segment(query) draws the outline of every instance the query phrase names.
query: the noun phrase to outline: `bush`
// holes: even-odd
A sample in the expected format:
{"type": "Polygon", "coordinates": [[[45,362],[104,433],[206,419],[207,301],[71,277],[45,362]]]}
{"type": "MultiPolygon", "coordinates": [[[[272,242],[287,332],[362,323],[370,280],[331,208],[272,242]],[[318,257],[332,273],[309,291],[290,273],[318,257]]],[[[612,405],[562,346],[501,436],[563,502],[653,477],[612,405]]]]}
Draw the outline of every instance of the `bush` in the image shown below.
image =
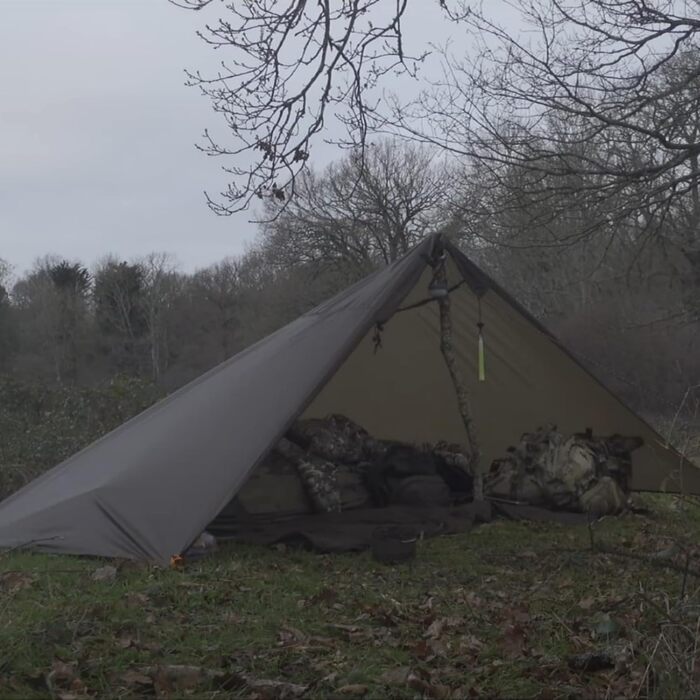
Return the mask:
{"type": "Polygon", "coordinates": [[[64,386],[46,386],[24,383],[8,377],[0,377],[0,499],[5,497],[48,469],[54,466],[152,404],[161,397],[160,390],[150,383],[135,378],[117,377],[96,388],[80,388],[64,386]]]}

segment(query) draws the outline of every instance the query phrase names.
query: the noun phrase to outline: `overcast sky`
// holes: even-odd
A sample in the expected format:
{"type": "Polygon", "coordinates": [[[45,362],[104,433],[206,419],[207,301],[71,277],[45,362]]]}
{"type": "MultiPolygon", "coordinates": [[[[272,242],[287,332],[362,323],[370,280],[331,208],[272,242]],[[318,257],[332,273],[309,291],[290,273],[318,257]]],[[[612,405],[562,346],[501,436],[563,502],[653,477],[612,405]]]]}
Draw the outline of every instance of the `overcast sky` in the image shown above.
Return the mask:
{"type": "MultiPolygon", "coordinates": [[[[12,263],[19,274],[38,256],[52,253],[91,264],[110,251],[126,260],[155,250],[173,252],[185,270],[191,270],[240,251],[256,234],[250,213],[218,218],[205,205],[203,190],[217,193],[227,184],[218,162],[197,151],[194,146],[205,127],[215,127],[219,119],[196,89],[185,87],[183,69],[212,67],[217,58],[194,33],[206,16],[174,7],[165,0],[0,0],[0,257],[12,263]]],[[[445,31],[435,24],[437,1],[415,3],[409,28],[413,36],[441,39],[445,31]]],[[[312,154],[318,166],[329,160],[329,148],[317,148],[312,154]]]]}
{"type": "Polygon", "coordinates": [[[245,215],[236,219],[216,217],[205,205],[202,190],[223,184],[216,163],[193,148],[204,127],[215,119],[206,100],[184,85],[183,67],[211,63],[209,52],[193,33],[198,25],[197,14],[177,9],[163,0],[0,0],[0,256],[14,264],[19,272],[29,266],[36,256],[53,253],[91,263],[109,251],[128,258],[155,250],[172,251],[188,270],[238,251],[254,232],[245,215]]]}

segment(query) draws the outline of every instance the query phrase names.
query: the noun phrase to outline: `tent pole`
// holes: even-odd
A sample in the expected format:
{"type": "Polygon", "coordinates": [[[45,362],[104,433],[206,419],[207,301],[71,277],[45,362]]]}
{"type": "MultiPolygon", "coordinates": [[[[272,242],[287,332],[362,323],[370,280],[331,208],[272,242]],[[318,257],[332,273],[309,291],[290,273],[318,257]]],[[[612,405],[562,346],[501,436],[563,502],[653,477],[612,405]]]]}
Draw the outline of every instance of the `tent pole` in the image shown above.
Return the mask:
{"type": "Polygon", "coordinates": [[[433,280],[430,285],[445,290],[443,295],[435,295],[439,307],[440,327],[440,349],[452,381],[460,414],[465,430],[468,442],[470,471],[473,478],[474,488],[473,498],[476,502],[484,499],[483,486],[483,473],[481,467],[481,452],[475,430],[472,415],[468,394],[458,366],[452,343],[452,325],[451,306],[446,267],[447,254],[440,239],[437,239],[430,262],[433,272],[433,280]]]}

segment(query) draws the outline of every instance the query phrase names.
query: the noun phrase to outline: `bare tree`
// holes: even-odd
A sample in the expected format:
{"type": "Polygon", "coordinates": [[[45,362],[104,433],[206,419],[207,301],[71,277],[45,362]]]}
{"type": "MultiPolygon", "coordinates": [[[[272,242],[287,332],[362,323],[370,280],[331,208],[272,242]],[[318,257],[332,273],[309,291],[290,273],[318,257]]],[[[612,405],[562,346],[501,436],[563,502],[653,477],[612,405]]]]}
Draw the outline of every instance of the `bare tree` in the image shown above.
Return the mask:
{"type": "Polygon", "coordinates": [[[142,270],[143,286],[142,300],[148,340],[151,372],[151,377],[154,382],[158,382],[164,369],[166,369],[169,357],[168,346],[169,338],[168,333],[167,314],[180,283],[175,260],[170,254],[153,252],[137,262],[142,270]]]}
{"type": "Polygon", "coordinates": [[[365,273],[378,264],[388,264],[402,255],[425,235],[437,229],[445,222],[447,194],[450,184],[450,175],[446,168],[434,162],[434,155],[424,148],[385,140],[368,147],[364,155],[356,151],[350,153],[339,162],[331,164],[320,176],[309,170],[298,179],[295,197],[278,216],[279,205],[270,200],[266,208],[267,223],[262,226],[262,243],[281,261],[287,264],[307,263],[353,268],[356,273],[365,273]]]}
{"type": "Polygon", "coordinates": [[[9,366],[10,361],[16,347],[16,339],[17,329],[14,316],[8,289],[12,268],[10,264],[2,259],[0,259],[0,371],[6,370],[9,366]]]}
{"type": "Polygon", "coordinates": [[[520,19],[528,31],[507,31],[483,14],[472,12],[465,24],[481,41],[481,48],[464,58],[445,55],[443,75],[412,105],[394,104],[394,121],[402,131],[477,162],[493,182],[502,183],[500,207],[517,206],[520,195],[538,196],[555,218],[565,209],[556,205],[575,196],[589,209],[588,221],[576,233],[580,236],[622,220],[631,220],[655,233],[677,201],[696,196],[699,178],[697,156],[700,151],[697,112],[700,101],[700,57],[696,36],[700,26],[696,3],[679,3],[663,0],[572,0],[532,0],[520,6],[520,19]],[[528,175],[518,188],[507,182],[515,170],[528,175]],[[430,117],[429,127],[417,126],[424,117],[430,117]]]}
{"type": "Polygon", "coordinates": [[[140,264],[131,264],[108,256],[95,268],[93,292],[94,311],[104,350],[108,354],[112,370],[134,374],[139,374],[141,370],[141,346],[147,331],[143,297],[144,293],[144,273],[140,264]]]}
{"type": "Polygon", "coordinates": [[[74,383],[78,379],[79,360],[83,353],[85,336],[89,319],[88,296],[91,276],[82,265],[52,256],[47,256],[36,262],[32,271],[13,286],[12,297],[18,321],[20,341],[23,347],[21,354],[22,364],[28,367],[29,371],[50,381],[74,383]]]}
{"type": "MultiPolygon", "coordinates": [[[[207,44],[225,54],[217,75],[189,72],[189,81],[211,99],[214,110],[223,116],[233,138],[227,146],[205,131],[203,151],[212,156],[223,156],[227,161],[224,169],[233,179],[217,200],[208,197],[210,206],[219,213],[230,213],[246,207],[254,196],[272,196],[282,201],[293,192],[295,177],[306,164],[314,138],[321,134],[330,119],[338,117],[347,128],[350,139],[363,144],[376,103],[371,91],[386,77],[401,74],[414,75],[426,52],[411,55],[403,46],[402,20],[409,4],[408,0],[319,0],[313,3],[301,0],[282,3],[271,0],[254,0],[228,4],[226,14],[207,25],[200,35],[207,44]]],[[[210,4],[209,0],[170,0],[181,8],[202,9],[210,4]]],[[[440,0],[439,5],[449,15],[451,2],[440,0]]]]}
{"type": "MultiPolygon", "coordinates": [[[[380,128],[438,145],[444,150],[471,159],[491,181],[511,186],[514,168],[529,174],[516,182],[529,194],[538,193],[551,215],[559,198],[577,194],[594,215],[582,222],[578,236],[620,220],[640,218],[649,230],[657,231],[672,213],[673,202],[692,197],[696,214],[700,205],[697,159],[700,148],[696,119],[700,81],[700,61],[696,38],[700,25],[697,1],[649,0],[533,0],[509,6],[512,30],[507,30],[463,0],[436,2],[435,11],[455,21],[455,32],[469,39],[462,57],[445,50],[442,77],[425,80],[426,93],[410,105],[396,99],[388,111],[374,98],[396,70],[413,74],[425,54],[421,47],[404,47],[401,23],[409,2],[384,3],[368,0],[275,3],[265,0],[253,0],[242,5],[230,5],[226,15],[202,31],[203,40],[231,55],[216,76],[191,75],[191,81],[212,98],[215,110],[225,115],[232,138],[228,147],[207,138],[205,149],[211,155],[231,156],[231,183],[214,209],[223,213],[245,206],[254,194],[270,194],[281,200],[293,193],[294,177],[306,164],[311,142],[327,125],[328,108],[339,112],[354,143],[364,143],[370,128],[380,128]]],[[[495,210],[517,206],[521,190],[501,187],[498,192],[509,199],[491,202],[495,210]]],[[[178,0],[180,5],[198,9],[211,4],[206,0],[178,0]]]]}
{"type": "Polygon", "coordinates": [[[9,282],[12,271],[12,265],[4,259],[0,258],[0,285],[6,287],[9,282]]]}
{"type": "Polygon", "coordinates": [[[209,310],[211,318],[204,322],[207,334],[215,334],[220,350],[218,357],[219,361],[223,361],[231,355],[240,322],[241,310],[241,297],[240,264],[239,260],[232,258],[227,258],[216,264],[195,273],[192,279],[193,292],[203,304],[204,308],[209,310]]]}
{"type": "Polygon", "coordinates": [[[88,294],[92,280],[88,270],[79,263],[73,263],[66,260],[62,260],[46,268],[46,273],[51,283],[56,306],[54,338],[55,345],[56,378],[59,383],[66,380],[72,383],[77,382],[78,372],[78,335],[86,315],[88,294]]]}

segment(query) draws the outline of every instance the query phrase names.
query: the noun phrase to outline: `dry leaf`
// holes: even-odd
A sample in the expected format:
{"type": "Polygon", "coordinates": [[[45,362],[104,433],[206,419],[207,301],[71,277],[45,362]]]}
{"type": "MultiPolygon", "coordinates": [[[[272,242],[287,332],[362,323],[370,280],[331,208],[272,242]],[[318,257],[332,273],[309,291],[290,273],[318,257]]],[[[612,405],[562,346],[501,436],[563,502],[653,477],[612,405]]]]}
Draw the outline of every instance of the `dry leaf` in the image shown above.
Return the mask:
{"type": "Polygon", "coordinates": [[[429,657],[432,653],[431,648],[426,640],[420,640],[416,645],[411,648],[411,653],[418,658],[423,660],[429,657]]]}
{"type": "Polygon", "coordinates": [[[439,657],[446,656],[448,652],[449,646],[442,640],[438,639],[432,640],[428,640],[428,646],[430,650],[430,657],[439,657]]]}
{"type": "Polygon", "coordinates": [[[278,633],[278,646],[289,646],[301,644],[308,642],[308,638],[301,630],[291,627],[282,627],[278,633]]]}
{"type": "Polygon", "coordinates": [[[227,677],[223,671],[214,671],[199,666],[183,665],[164,665],[143,669],[153,678],[153,682],[157,695],[162,694],[166,695],[173,691],[194,690],[203,686],[208,687],[215,683],[220,684],[227,677]]]}
{"type": "Polygon", "coordinates": [[[531,618],[529,611],[525,608],[521,607],[516,607],[514,608],[508,608],[503,610],[503,618],[512,623],[529,623],[531,618]]]}
{"type": "Polygon", "coordinates": [[[310,598],[306,602],[307,605],[316,605],[320,604],[331,605],[337,601],[338,597],[337,591],[333,588],[329,587],[324,587],[321,591],[310,598]]]}
{"type": "Polygon", "coordinates": [[[379,682],[389,685],[406,685],[411,674],[411,669],[408,667],[398,667],[398,668],[387,670],[378,678],[379,682]]]}
{"type": "Polygon", "coordinates": [[[18,591],[29,587],[34,583],[35,577],[31,574],[24,572],[14,571],[11,571],[0,574],[0,590],[10,593],[14,593],[18,591]]]}
{"type": "Polygon", "coordinates": [[[64,662],[59,660],[55,660],[52,665],[52,669],[49,673],[49,677],[53,680],[60,681],[71,681],[75,676],[75,671],[73,666],[64,662]]]}
{"type": "Polygon", "coordinates": [[[46,684],[49,690],[52,695],[63,700],[74,700],[75,698],[84,697],[86,692],[86,688],[84,684],[76,675],[74,666],[59,660],[55,660],[52,665],[51,671],[46,675],[46,684]]]}
{"type": "Polygon", "coordinates": [[[483,647],[483,643],[477,638],[473,635],[468,635],[461,638],[460,643],[460,649],[463,653],[472,654],[476,654],[480,652],[483,647]]]}
{"type": "Polygon", "coordinates": [[[468,605],[473,608],[480,608],[484,606],[484,599],[472,592],[469,592],[464,598],[464,602],[468,605]]]}
{"type": "Polygon", "coordinates": [[[513,658],[522,656],[524,652],[526,640],[525,630],[518,624],[509,624],[504,629],[503,634],[502,647],[506,656],[513,658]]]}
{"type": "Polygon", "coordinates": [[[222,619],[224,623],[231,624],[241,624],[244,620],[243,616],[238,613],[232,611],[228,611],[222,614],[222,619]]]}
{"type": "Polygon", "coordinates": [[[350,696],[363,696],[367,693],[369,689],[367,685],[359,684],[351,684],[340,687],[334,692],[339,695],[350,696]]]}
{"type": "Polygon", "coordinates": [[[422,603],[419,607],[422,609],[427,610],[432,610],[435,602],[434,596],[430,595],[429,595],[425,601],[426,602],[422,603]]]}
{"type": "Polygon", "coordinates": [[[415,690],[418,690],[422,695],[424,697],[436,698],[438,700],[442,700],[450,696],[450,691],[449,687],[439,684],[433,684],[421,678],[415,674],[410,674],[407,682],[409,686],[415,690]]]}
{"type": "Polygon", "coordinates": [[[138,646],[137,640],[132,637],[128,636],[122,636],[117,639],[117,644],[120,648],[125,649],[138,646]]]}
{"type": "Polygon", "coordinates": [[[361,627],[355,625],[339,624],[329,624],[328,627],[332,629],[337,630],[346,634],[348,638],[353,639],[359,637],[367,636],[367,631],[361,627]]]}
{"type": "Polygon", "coordinates": [[[129,592],[126,597],[126,601],[128,605],[133,606],[139,607],[147,605],[150,601],[150,598],[146,594],[137,592],[129,592]]]}
{"type": "Polygon", "coordinates": [[[127,686],[132,686],[139,685],[148,686],[153,685],[153,679],[151,676],[139,671],[133,670],[129,670],[119,675],[119,680],[127,686]]]}
{"type": "Polygon", "coordinates": [[[436,639],[441,636],[446,625],[446,619],[435,619],[432,623],[428,628],[424,635],[424,637],[432,639],[436,639]]]}
{"type": "Polygon", "coordinates": [[[263,679],[254,679],[247,675],[243,677],[248,687],[252,690],[263,692],[265,698],[273,698],[281,700],[300,697],[306,693],[309,688],[309,685],[303,685],[282,681],[263,679]]]}
{"type": "Polygon", "coordinates": [[[180,690],[193,689],[200,685],[204,678],[201,667],[183,666],[165,666],[157,669],[153,676],[153,682],[157,692],[168,692],[176,689],[180,690]]]}
{"type": "Polygon", "coordinates": [[[95,570],[91,575],[91,579],[95,581],[105,581],[109,582],[114,581],[117,575],[117,568],[111,565],[106,565],[95,570]]]}

